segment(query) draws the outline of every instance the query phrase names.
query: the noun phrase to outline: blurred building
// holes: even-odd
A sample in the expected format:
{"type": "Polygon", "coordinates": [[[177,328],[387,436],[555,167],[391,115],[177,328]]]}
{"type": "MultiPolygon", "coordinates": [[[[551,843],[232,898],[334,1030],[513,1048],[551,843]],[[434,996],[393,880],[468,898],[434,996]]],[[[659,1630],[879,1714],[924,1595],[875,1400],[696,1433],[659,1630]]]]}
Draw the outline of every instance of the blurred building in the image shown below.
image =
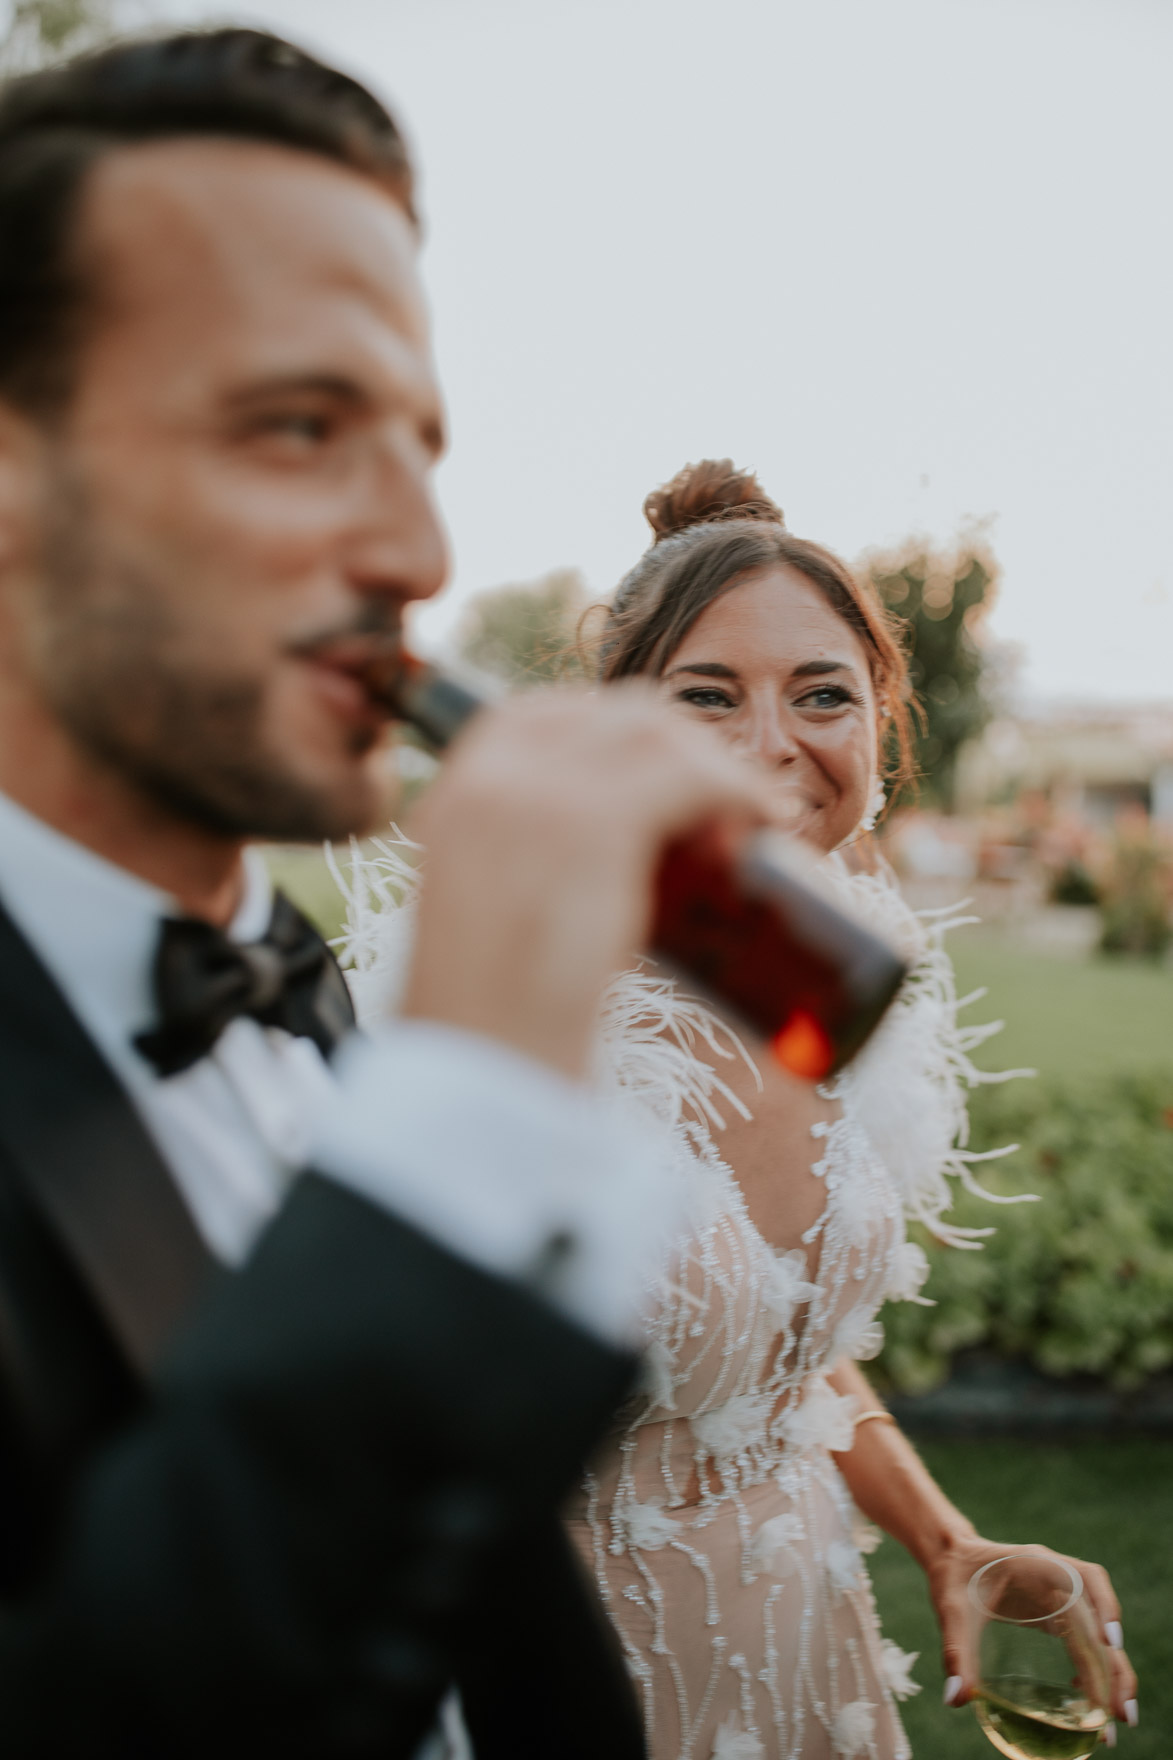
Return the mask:
{"type": "Polygon", "coordinates": [[[962,754],[958,766],[957,806],[962,815],[1033,798],[1046,803],[1051,814],[1079,820],[1098,831],[1110,832],[1122,819],[1142,815],[1157,829],[1173,835],[1173,704],[1113,709],[1101,705],[1058,707],[994,721],[962,754]]]}

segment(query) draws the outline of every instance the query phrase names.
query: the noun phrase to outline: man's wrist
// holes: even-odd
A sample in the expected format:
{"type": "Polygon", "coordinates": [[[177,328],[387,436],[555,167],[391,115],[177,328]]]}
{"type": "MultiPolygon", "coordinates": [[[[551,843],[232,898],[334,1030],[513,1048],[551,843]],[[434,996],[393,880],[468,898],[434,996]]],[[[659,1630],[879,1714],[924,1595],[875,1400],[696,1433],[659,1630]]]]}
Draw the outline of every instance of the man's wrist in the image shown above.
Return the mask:
{"type": "Polygon", "coordinates": [[[543,1293],[577,1322],[612,1343],[627,1342],[638,1332],[647,1274],[677,1216],[671,1140],[637,1108],[599,1095],[496,1039],[466,1033],[439,1021],[398,1021],[367,1040],[350,1040],[338,1058],[338,1093],[319,1119],[311,1164],[490,1272],[526,1281],[559,1242],[557,1290],[543,1282],[543,1293]]]}

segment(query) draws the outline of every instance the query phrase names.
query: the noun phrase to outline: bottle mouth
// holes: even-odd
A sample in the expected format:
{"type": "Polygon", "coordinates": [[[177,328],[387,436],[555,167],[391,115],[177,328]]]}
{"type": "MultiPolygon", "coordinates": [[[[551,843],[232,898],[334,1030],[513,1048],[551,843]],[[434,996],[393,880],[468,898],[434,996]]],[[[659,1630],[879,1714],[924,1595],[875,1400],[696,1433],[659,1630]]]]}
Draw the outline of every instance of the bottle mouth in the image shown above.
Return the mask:
{"type": "Polygon", "coordinates": [[[1010,1615],[995,1612],[984,1598],[984,1580],[988,1573],[1003,1565],[1017,1562],[1022,1555],[1008,1555],[990,1561],[972,1576],[968,1584],[968,1593],[972,1604],[984,1618],[1022,1627],[1047,1624],[1070,1610],[1083,1595],[1084,1585],[1080,1573],[1065,1561],[1056,1558],[1045,1560],[1049,1567],[1067,1579],[1069,1591],[1065,1599],[1058,1605],[1041,1614],[1028,1618],[1017,1618],[1010,1615]]]}

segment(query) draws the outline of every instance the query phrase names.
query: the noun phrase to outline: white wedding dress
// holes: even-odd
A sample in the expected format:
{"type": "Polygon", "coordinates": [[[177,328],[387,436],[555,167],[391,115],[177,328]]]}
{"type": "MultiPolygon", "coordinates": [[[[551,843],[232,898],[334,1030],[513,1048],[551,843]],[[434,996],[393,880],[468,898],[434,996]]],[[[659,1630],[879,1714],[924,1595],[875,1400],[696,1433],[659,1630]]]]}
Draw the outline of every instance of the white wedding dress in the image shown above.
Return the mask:
{"type": "MultiPolygon", "coordinates": [[[[652,1760],[899,1760],[910,1753],[893,1700],[919,1690],[908,1674],[914,1658],[882,1639],[863,1556],[879,1538],[856,1512],[831,1453],[851,1448],[855,1402],[834,1392],[825,1377],[840,1359],[870,1359],[883,1343],[877,1314],[887,1299],[917,1299],[929,1266],[923,1250],[905,1237],[910,1216],[957,1245],[974,1247],[976,1232],[947,1226],[950,1173],[970,1184],[964,1088],[981,1079],[966,1054],[996,1027],[958,1030],[952,969],[940,943],[946,923],[916,918],[888,879],[850,875],[832,857],[827,876],[843,903],[899,947],[913,967],[896,1003],[865,1053],[825,1091],[829,1120],[814,1127],[810,1167],[786,1170],[789,1187],[815,1182],[803,1198],[815,1220],[788,1250],[775,1251],[753,1224],[732,1171],[719,1156],[720,1107],[738,1104],[717,1073],[722,1060],[745,1053],[707,1008],[647,967],[624,974],[610,987],[600,1024],[595,1071],[599,1087],[652,1114],[672,1139],[683,1223],[662,1265],[649,1275],[646,1375],[568,1513],[569,1526],[618,1631],[642,1700],[652,1760]]],[[[410,910],[394,909],[412,880],[394,845],[383,845],[351,869],[347,943],[360,1019],[385,1009],[410,940],[410,910]]]]}

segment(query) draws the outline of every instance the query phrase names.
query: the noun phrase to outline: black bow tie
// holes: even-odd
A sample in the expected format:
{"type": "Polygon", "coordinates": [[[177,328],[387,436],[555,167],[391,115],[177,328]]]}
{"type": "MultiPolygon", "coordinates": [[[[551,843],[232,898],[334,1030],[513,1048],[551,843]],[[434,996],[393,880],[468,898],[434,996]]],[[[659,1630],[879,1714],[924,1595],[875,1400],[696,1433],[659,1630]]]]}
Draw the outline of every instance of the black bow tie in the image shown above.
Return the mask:
{"type": "Polygon", "coordinates": [[[239,944],[211,924],[192,918],[163,920],[154,965],[154,984],[159,1024],[135,1037],[135,1047],[166,1077],[183,1071],[209,1052],[230,1022],[242,1014],[313,1040],[326,1056],[355,1022],[346,983],[324,940],[284,894],[276,892],[269,927],[261,941],[239,944]]]}

